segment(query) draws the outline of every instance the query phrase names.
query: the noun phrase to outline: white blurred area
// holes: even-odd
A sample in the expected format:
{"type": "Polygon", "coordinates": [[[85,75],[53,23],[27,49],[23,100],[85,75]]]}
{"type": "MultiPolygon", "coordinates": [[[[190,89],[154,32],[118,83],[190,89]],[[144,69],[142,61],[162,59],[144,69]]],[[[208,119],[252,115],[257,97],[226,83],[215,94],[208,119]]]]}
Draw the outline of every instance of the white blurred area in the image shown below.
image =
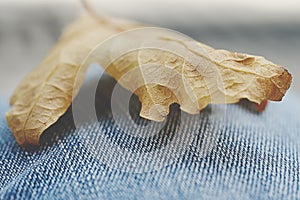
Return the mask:
{"type": "Polygon", "coordinates": [[[101,12],[107,12],[108,14],[119,15],[130,17],[139,17],[143,18],[147,17],[148,21],[159,20],[159,18],[164,17],[166,21],[190,24],[199,21],[199,23],[248,23],[261,23],[266,21],[272,23],[284,22],[294,20],[299,20],[300,16],[300,0],[221,0],[144,0],[113,0],[109,1],[87,0],[95,8],[101,12]]]}
{"type": "MultiPolygon", "coordinates": [[[[85,0],[97,10],[102,13],[112,14],[118,16],[146,16],[150,18],[161,17],[170,18],[170,20],[177,20],[182,21],[195,15],[204,17],[198,20],[205,21],[206,23],[224,21],[231,23],[241,22],[245,23],[249,22],[258,23],[266,21],[272,21],[276,22],[294,20],[299,20],[300,16],[300,0],[85,0]]],[[[81,6],[81,0],[0,0],[0,4],[9,4],[19,6],[26,6],[30,5],[41,6],[60,6],[68,4],[80,8],[81,6]]]]}
{"type": "MultiPolygon", "coordinates": [[[[111,15],[117,17],[132,19],[158,26],[174,29],[217,48],[221,48],[253,54],[262,55],[273,62],[286,67],[294,74],[292,88],[300,94],[300,62],[299,58],[300,48],[300,0],[192,0],[86,0],[91,7],[101,14],[111,15]]],[[[58,39],[64,27],[72,21],[84,10],[80,0],[0,0],[0,95],[9,96],[22,78],[41,62],[58,39]]]]}

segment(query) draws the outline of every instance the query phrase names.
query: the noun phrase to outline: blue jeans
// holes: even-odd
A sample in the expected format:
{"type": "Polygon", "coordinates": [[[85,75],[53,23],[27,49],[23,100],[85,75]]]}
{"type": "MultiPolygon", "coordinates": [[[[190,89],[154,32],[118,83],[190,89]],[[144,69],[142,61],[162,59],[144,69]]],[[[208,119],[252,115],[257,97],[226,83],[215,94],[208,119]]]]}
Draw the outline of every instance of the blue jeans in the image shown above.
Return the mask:
{"type": "Polygon", "coordinates": [[[189,115],[181,112],[177,105],[173,105],[169,116],[164,123],[155,123],[138,117],[138,112],[140,105],[135,96],[130,99],[130,108],[120,105],[121,112],[116,116],[112,117],[109,101],[105,98],[110,91],[103,90],[96,96],[96,106],[98,120],[81,124],[75,127],[71,109],[54,125],[44,133],[41,139],[42,147],[36,149],[24,150],[17,145],[6,123],[4,115],[9,108],[7,101],[3,101],[0,105],[0,199],[183,199],[300,199],[300,127],[298,99],[291,94],[287,95],[281,103],[270,103],[265,112],[259,114],[254,111],[249,103],[245,101],[237,105],[219,106],[210,106],[197,115],[189,115]]]}

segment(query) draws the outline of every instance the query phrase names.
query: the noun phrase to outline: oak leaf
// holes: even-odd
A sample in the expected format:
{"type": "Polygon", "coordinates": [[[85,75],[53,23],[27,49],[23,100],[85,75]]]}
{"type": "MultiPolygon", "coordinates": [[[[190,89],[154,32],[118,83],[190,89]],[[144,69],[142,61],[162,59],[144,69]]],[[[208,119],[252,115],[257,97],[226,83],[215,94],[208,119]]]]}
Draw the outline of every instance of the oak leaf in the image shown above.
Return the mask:
{"type": "MultiPolygon", "coordinates": [[[[190,59],[172,52],[159,49],[137,49],[118,57],[105,68],[106,72],[116,79],[124,87],[137,95],[142,103],[140,115],[145,118],[161,122],[169,112],[169,106],[173,103],[178,103],[181,109],[191,114],[195,114],[210,104],[235,103],[245,98],[257,104],[271,100],[280,101],[290,86],[292,77],[283,67],[276,65],[262,57],[258,56],[230,52],[225,50],[216,50],[197,41],[196,50],[190,47],[188,41],[166,36],[155,38],[160,44],[183,48],[199,59],[190,59]],[[202,51],[197,51],[198,47],[202,51]]],[[[38,145],[41,134],[64,114],[78,93],[88,67],[91,62],[106,63],[111,51],[116,51],[123,46],[129,45],[141,39],[147,40],[147,36],[140,34],[136,38],[126,37],[117,45],[101,52],[101,55],[90,56],[97,46],[110,37],[121,32],[145,26],[140,24],[121,20],[109,19],[100,21],[90,16],[84,16],[66,28],[60,39],[47,58],[22,81],[10,99],[11,109],[6,116],[8,124],[16,140],[21,146],[38,145]]]]}

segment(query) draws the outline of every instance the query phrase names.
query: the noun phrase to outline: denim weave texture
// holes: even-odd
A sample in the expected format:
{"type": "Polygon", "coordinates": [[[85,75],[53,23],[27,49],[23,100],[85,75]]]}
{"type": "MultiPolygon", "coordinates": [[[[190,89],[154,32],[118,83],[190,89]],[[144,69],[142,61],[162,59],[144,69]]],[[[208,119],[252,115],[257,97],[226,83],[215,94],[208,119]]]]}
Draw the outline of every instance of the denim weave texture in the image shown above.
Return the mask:
{"type": "Polygon", "coordinates": [[[210,106],[198,115],[189,115],[181,112],[177,105],[172,106],[170,114],[163,127],[158,123],[153,123],[138,117],[139,104],[136,97],[132,97],[131,115],[120,114],[116,123],[105,100],[98,104],[98,121],[85,123],[76,128],[72,118],[72,108],[67,112],[57,123],[44,133],[41,139],[42,147],[36,149],[26,150],[21,149],[15,141],[5,121],[5,113],[10,108],[4,96],[0,107],[0,199],[300,199],[300,139],[299,100],[290,93],[281,103],[270,103],[265,112],[259,114],[252,110],[251,105],[245,101],[237,105],[227,105],[225,113],[217,114],[224,111],[216,106],[210,106]],[[145,128],[145,133],[132,132],[127,118],[132,118],[138,126],[145,128]],[[150,132],[156,134],[146,135],[150,132]]]}

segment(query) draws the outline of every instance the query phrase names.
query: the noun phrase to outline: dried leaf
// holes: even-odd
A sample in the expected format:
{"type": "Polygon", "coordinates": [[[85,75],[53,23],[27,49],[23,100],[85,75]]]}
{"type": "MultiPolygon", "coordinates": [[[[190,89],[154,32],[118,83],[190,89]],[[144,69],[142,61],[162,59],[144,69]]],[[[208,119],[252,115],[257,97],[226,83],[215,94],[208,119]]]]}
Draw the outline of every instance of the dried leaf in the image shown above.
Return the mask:
{"type": "MultiPolygon", "coordinates": [[[[269,100],[280,101],[291,84],[291,75],[283,68],[268,61],[262,57],[229,52],[225,50],[217,50],[200,43],[196,43],[203,51],[199,52],[189,47],[187,41],[164,37],[157,37],[158,43],[174,46],[180,46],[194,55],[200,60],[189,60],[174,53],[156,49],[147,49],[133,51],[119,57],[105,69],[113,77],[123,86],[137,95],[142,103],[141,117],[161,122],[169,112],[169,106],[173,103],[178,103],[183,111],[193,114],[197,113],[209,104],[230,103],[235,103],[244,97],[257,104],[269,100]]],[[[116,51],[120,48],[140,39],[148,39],[143,34],[135,38],[128,37],[116,46],[110,47],[101,55],[92,56],[90,61],[85,60],[94,49],[97,45],[116,33],[134,28],[141,27],[141,25],[126,21],[114,20],[104,20],[100,22],[91,17],[87,16],[80,19],[68,27],[57,44],[45,60],[23,80],[12,96],[10,101],[12,108],[7,114],[7,122],[17,141],[21,146],[38,145],[41,134],[64,114],[77,94],[86,72],[89,63],[95,61],[106,64],[111,51],[116,51]]]]}
{"type": "Polygon", "coordinates": [[[21,146],[34,145],[38,145],[40,136],[44,131],[54,123],[65,113],[79,89],[84,77],[86,69],[80,69],[81,63],[96,44],[104,40],[110,36],[123,30],[138,26],[127,22],[117,22],[106,24],[99,24],[99,22],[89,17],[84,17],[68,27],[57,44],[52,50],[47,58],[23,80],[15,91],[10,100],[12,108],[6,115],[7,122],[16,140],[21,146]],[[119,26],[112,25],[115,23],[119,26]]]}

